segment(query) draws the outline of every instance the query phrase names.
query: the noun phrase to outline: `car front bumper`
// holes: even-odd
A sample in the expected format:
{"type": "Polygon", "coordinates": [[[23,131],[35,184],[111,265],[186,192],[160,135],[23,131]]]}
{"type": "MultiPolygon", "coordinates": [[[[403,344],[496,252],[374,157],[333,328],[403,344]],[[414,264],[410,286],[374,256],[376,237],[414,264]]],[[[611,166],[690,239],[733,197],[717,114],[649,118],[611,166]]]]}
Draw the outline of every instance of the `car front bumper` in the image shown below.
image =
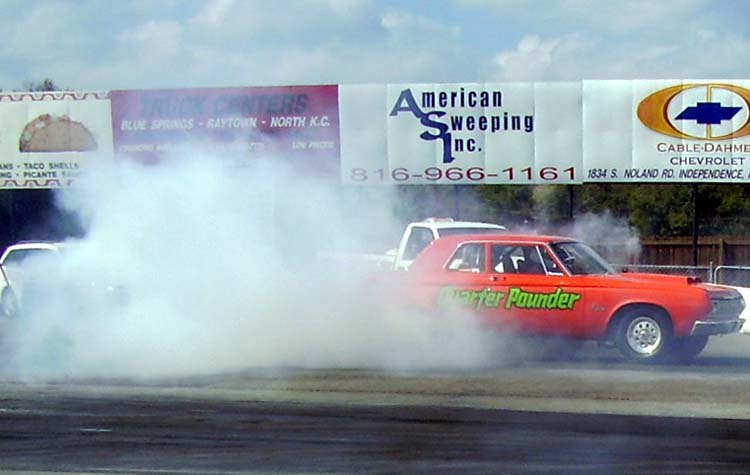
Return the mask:
{"type": "Polygon", "coordinates": [[[696,321],[691,332],[691,336],[704,336],[726,334],[735,333],[739,332],[745,321],[737,317],[736,319],[724,320],[696,321]]]}

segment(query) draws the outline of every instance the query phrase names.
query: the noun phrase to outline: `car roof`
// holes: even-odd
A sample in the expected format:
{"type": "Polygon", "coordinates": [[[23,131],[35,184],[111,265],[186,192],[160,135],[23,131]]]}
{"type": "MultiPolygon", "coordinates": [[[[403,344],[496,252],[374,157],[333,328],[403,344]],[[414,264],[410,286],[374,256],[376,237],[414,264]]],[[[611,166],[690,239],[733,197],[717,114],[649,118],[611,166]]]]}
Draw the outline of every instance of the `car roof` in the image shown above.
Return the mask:
{"type": "MultiPolygon", "coordinates": [[[[579,241],[570,237],[547,235],[519,234],[499,234],[465,234],[441,237],[438,241],[447,246],[452,246],[461,243],[471,241],[495,242],[510,243],[548,243],[566,241],[564,242],[579,241]]],[[[436,245],[439,243],[436,240],[436,245]]]]}
{"type": "Polygon", "coordinates": [[[483,229],[488,228],[492,228],[500,230],[507,229],[503,226],[498,224],[472,221],[434,221],[426,220],[424,221],[412,223],[413,226],[433,227],[438,229],[457,228],[478,228],[483,229]]]}
{"type": "Polygon", "coordinates": [[[9,245],[0,256],[0,263],[4,263],[7,256],[12,252],[16,251],[33,250],[54,251],[58,251],[69,246],[69,242],[49,241],[38,240],[36,241],[30,240],[28,241],[22,241],[9,245]]]}
{"type": "Polygon", "coordinates": [[[64,246],[65,244],[61,242],[45,241],[22,241],[8,246],[7,249],[19,250],[22,249],[57,249],[64,246]]]}

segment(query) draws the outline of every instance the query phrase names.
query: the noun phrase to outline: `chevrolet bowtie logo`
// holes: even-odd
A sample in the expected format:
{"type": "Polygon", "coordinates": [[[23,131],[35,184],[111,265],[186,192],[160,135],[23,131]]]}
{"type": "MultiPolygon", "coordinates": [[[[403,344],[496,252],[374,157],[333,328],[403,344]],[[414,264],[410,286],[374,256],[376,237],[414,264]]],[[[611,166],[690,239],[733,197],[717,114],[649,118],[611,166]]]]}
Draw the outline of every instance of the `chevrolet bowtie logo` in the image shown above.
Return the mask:
{"type": "Polygon", "coordinates": [[[638,117],[645,127],[655,132],[678,139],[703,140],[727,140],[750,136],[750,89],[729,83],[679,84],[655,91],[646,97],[638,104],[637,113],[638,117]]]}
{"type": "Polygon", "coordinates": [[[720,103],[712,102],[698,102],[696,106],[692,106],[687,108],[677,116],[674,120],[695,120],[698,124],[707,125],[718,125],[725,120],[730,120],[743,108],[739,107],[723,107],[720,103]]]}

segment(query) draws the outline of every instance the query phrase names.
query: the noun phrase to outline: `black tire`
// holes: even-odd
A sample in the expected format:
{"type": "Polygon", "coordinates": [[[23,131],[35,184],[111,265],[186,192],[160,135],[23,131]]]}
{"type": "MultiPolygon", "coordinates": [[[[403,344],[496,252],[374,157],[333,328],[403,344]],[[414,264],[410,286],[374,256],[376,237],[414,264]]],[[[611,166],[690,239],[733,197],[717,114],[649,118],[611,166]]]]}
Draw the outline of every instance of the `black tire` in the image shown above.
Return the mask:
{"type": "Polygon", "coordinates": [[[544,340],[544,346],[542,350],[542,359],[549,361],[559,362],[574,361],[586,341],[577,339],[558,337],[560,338],[548,338],[544,340]]]}
{"type": "Polygon", "coordinates": [[[9,287],[5,287],[0,296],[0,310],[2,313],[3,317],[11,319],[20,316],[20,304],[17,296],[13,290],[9,287]]]}
{"type": "Polygon", "coordinates": [[[667,357],[672,341],[672,327],[669,319],[664,312],[652,307],[640,306],[626,309],[615,330],[615,344],[624,357],[633,362],[661,362],[667,357]]]}
{"type": "Polygon", "coordinates": [[[699,355],[706,346],[708,342],[708,336],[689,336],[682,338],[677,338],[672,341],[668,350],[670,359],[673,359],[674,361],[686,363],[691,361],[699,355]]]}

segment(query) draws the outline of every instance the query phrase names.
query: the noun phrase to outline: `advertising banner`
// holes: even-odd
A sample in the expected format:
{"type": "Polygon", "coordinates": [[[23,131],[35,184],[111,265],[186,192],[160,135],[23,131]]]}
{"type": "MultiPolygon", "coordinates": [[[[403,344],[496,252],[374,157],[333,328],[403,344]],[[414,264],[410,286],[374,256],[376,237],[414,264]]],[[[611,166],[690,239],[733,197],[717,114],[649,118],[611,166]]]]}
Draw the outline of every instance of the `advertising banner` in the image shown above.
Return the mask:
{"type": "Polygon", "coordinates": [[[636,81],[583,81],[584,106],[582,127],[584,135],[583,159],[586,169],[585,182],[720,182],[741,183],[750,182],[750,81],[704,80],[640,80],[636,81]]]}
{"type": "Polygon", "coordinates": [[[110,104],[107,92],[56,92],[32,93],[28,92],[0,94],[0,188],[7,189],[36,188],[59,188],[71,186],[88,160],[109,160],[112,156],[112,134],[110,104]]]}
{"type": "Polygon", "coordinates": [[[217,154],[242,160],[260,156],[283,157],[298,166],[336,176],[339,168],[339,140],[338,85],[315,86],[219,88],[115,91],[111,92],[113,133],[115,152],[148,161],[173,153],[184,153],[186,145],[205,148],[217,154]]]}
{"type": "Polygon", "coordinates": [[[481,184],[550,184],[594,182],[649,182],[750,183],[750,81],[706,80],[628,80],[620,81],[588,81],[569,83],[515,83],[340,86],[342,182],[354,184],[481,184]]]}
{"type": "Polygon", "coordinates": [[[386,84],[216,88],[86,92],[0,93],[0,189],[69,187],[89,160],[111,160],[113,156],[131,157],[146,162],[199,150],[246,165],[254,158],[269,157],[285,162],[296,172],[341,179],[344,184],[564,184],[607,182],[722,183],[750,183],[750,80],[624,80],[535,83],[386,84]]]}
{"type": "Polygon", "coordinates": [[[435,84],[340,86],[342,182],[347,183],[372,184],[425,184],[430,183],[453,184],[525,184],[578,183],[582,182],[581,85],[577,83],[435,84]]]}

